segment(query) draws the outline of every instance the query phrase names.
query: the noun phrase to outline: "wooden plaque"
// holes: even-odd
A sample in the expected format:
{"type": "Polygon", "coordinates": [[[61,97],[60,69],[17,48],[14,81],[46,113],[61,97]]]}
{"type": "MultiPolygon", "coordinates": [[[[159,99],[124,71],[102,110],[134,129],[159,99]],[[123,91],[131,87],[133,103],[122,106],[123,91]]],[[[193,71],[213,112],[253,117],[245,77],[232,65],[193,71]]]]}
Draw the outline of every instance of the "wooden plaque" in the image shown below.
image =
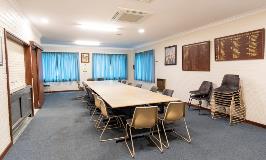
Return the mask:
{"type": "Polygon", "coordinates": [[[265,29],[260,29],[258,30],[252,31],[228,36],[215,39],[215,60],[218,61],[225,61],[242,60],[263,59],[264,59],[264,53],[265,33],[265,29]]]}
{"type": "Polygon", "coordinates": [[[210,41],[206,41],[204,42],[196,43],[182,46],[182,70],[185,71],[210,71],[210,41]]]}

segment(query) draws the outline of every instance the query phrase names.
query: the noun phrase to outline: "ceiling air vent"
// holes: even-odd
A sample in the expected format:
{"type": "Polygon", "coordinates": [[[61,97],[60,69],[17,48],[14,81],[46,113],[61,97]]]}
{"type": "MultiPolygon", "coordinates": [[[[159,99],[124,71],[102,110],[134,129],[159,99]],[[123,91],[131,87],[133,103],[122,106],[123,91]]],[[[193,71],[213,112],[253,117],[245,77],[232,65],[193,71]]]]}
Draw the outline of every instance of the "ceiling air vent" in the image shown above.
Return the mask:
{"type": "Polygon", "coordinates": [[[147,12],[139,11],[130,9],[120,8],[118,8],[120,9],[116,12],[112,18],[113,21],[129,22],[133,23],[135,22],[139,22],[141,21],[149,15],[147,12]]]}

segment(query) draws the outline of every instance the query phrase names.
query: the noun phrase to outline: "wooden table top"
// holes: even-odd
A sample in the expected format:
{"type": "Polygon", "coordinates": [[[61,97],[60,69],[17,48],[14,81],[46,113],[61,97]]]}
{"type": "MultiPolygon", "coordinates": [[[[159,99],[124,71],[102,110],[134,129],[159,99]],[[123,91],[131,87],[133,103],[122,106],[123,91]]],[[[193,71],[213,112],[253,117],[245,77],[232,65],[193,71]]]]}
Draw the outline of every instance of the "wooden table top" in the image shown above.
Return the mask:
{"type": "Polygon", "coordinates": [[[160,103],[165,102],[178,101],[179,99],[172,97],[166,96],[159,93],[155,93],[145,89],[139,88],[125,84],[117,82],[118,81],[86,81],[86,82],[91,89],[104,99],[104,101],[110,105],[113,108],[127,107],[134,106],[149,104],[160,103]]]}

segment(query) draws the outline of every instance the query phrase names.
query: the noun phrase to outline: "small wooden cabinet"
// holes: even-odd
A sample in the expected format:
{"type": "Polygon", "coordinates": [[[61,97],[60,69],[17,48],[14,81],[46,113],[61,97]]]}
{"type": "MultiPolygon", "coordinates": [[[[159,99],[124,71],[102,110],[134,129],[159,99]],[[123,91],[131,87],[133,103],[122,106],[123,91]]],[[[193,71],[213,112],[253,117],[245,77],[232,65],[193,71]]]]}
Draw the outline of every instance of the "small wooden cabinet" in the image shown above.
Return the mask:
{"type": "Polygon", "coordinates": [[[157,83],[158,91],[161,92],[165,89],[165,87],[166,79],[163,79],[157,78],[157,83]]]}

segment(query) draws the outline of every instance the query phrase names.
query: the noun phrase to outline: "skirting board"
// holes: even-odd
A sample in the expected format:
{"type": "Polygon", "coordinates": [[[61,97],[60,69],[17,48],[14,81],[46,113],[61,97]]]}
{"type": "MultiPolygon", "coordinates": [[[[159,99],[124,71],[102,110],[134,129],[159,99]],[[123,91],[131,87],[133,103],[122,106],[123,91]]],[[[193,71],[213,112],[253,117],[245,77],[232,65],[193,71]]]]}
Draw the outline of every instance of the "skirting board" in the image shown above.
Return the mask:
{"type": "MultiPolygon", "coordinates": [[[[265,128],[266,128],[266,125],[264,124],[263,124],[256,122],[248,120],[245,120],[245,123],[253,125],[258,127],[265,128]]],[[[191,105],[193,107],[198,108],[200,107],[199,106],[192,104],[191,105]]],[[[201,107],[200,108],[204,110],[209,110],[210,112],[210,109],[201,107]]],[[[187,105],[189,104],[187,103],[186,103],[187,105]]]]}
{"type": "Polygon", "coordinates": [[[3,160],[4,157],[7,153],[11,147],[12,146],[12,142],[10,142],[3,152],[3,153],[0,154],[0,160],[3,160]]]}
{"type": "Polygon", "coordinates": [[[80,90],[63,90],[59,91],[47,91],[43,93],[52,93],[65,92],[69,92],[82,91],[80,90]]]}

